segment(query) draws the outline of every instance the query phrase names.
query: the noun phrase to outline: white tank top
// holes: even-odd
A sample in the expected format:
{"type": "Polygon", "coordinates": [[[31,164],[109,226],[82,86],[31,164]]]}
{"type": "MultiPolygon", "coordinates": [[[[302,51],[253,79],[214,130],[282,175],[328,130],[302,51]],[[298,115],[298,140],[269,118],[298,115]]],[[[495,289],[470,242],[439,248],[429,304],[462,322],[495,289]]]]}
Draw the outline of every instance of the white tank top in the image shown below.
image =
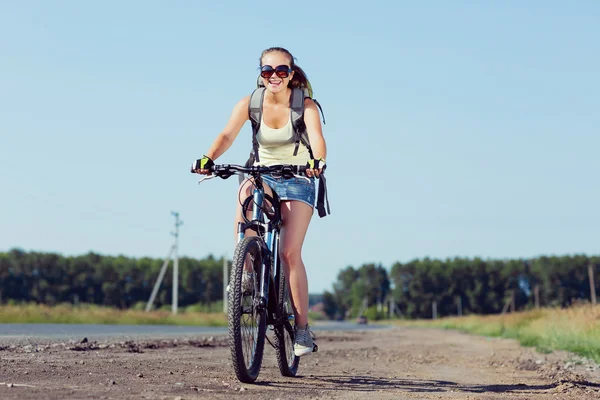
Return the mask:
{"type": "Polygon", "coordinates": [[[284,127],[276,129],[271,128],[266,125],[263,118],[257,135],[257,139],[259,146],[258,152],[260,161],[253,165],[259,165],[266,166],[287,164],[296,165],[305,165],[311,159],[307,148],[301,142],[299,146],[297,155],[293,156],[295,147],[294,132],[290,117],[287,123],[284,127]]]}

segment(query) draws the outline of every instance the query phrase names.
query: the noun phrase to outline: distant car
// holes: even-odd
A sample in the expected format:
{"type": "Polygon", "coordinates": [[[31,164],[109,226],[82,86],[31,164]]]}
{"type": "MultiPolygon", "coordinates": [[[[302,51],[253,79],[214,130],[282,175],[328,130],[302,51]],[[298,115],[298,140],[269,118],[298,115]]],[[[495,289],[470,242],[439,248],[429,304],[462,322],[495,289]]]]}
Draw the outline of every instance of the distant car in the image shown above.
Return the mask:
{"type": "Polygon", "coordinates": [[[367,317],[363,316],[359,316],[356,321],[358,325],[359,324],[364,325],[368,324],[368,320],[367,317]]]}

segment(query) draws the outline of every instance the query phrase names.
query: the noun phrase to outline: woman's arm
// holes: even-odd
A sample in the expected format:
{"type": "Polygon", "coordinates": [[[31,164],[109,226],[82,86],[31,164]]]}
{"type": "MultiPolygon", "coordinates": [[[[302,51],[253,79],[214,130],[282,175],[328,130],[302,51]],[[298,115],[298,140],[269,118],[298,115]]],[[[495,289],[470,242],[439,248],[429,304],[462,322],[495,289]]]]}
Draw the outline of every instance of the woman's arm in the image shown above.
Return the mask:
{"type": "Polygon", "coordinates": [[[327,154],[327,150],[325,141],[323,135],[319,111],[316,105],[312,99],[308,98],[305,101],[305,107],[304,120],[311,147],[313,152],[313,157],[317,159],[321,158],[325,161],[327,154]]]}
{"type": "Polygon", "coordinates": [[[250,96],[246,96],[235,105],[229,120],[222,132],[216,138],[206,154],[210,158],[214,161],[224,153],[232,144],[236,138],[244,124],[249,118],[248,111],[250,96]]]}

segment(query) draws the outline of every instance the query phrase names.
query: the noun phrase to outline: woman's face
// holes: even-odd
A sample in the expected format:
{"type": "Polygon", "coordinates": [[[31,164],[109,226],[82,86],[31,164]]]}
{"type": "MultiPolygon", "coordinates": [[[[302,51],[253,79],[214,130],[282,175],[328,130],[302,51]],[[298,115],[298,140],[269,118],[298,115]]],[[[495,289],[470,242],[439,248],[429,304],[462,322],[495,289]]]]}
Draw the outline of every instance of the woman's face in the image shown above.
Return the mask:
{"type": "Polygon", "coordinates": [[[261,76],[263,83],[267,89],[274,93],[285,91],[293,75],[293,71],[291,70],[289,57],[284,53],[278,51],[274,51],[266,54],[262,59],[261,76]]]}

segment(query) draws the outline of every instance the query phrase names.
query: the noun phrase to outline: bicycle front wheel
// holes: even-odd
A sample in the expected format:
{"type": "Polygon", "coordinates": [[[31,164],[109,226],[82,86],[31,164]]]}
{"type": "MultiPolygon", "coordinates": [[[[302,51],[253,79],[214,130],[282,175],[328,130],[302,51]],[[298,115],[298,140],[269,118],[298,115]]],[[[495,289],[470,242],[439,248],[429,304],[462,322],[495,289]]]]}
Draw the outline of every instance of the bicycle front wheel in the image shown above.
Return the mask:
{"type": "Polygon", "coordinates": [[[237,246],[234,255],[229,289],[228,322],[231,357],[236,376],[243,383],[253,383],[257,378],[260,370],[263,357],[267,317],[266,310],[259,307],[260,287],[260,280],[262,265],[262,240],[257,237],[245,237],[237,246]]]}

